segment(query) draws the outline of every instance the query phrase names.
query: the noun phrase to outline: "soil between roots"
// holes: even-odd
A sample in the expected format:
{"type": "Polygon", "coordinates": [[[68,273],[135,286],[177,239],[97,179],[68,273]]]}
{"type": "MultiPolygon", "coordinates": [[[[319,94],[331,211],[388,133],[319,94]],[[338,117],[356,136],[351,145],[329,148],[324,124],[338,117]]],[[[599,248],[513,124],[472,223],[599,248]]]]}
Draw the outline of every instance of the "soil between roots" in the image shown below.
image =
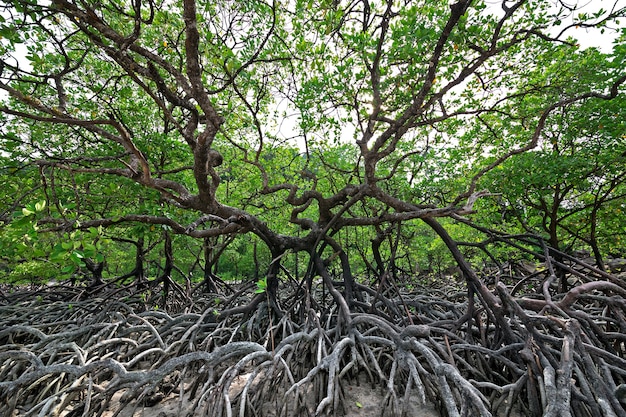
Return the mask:
{"type": "MultiPolygon", "coordinates": [[[[345,417],[379,417],[381,413],[381,405],[384,400],[384,394],[380,389],[372,388],[362,377],[359,383],[345,385],[346,397],[344,408],[346,412],[345,417]]],[[[188,395],[183,395],[182,401],[178,394],[170,394],[158,403],[149,407],[144,405],[134,408],[131,404],[118,413],[116,417],[178,417],[192,414],[193,402],[188,400],[188,395]]],[[[417,397],[412,397],[407,408],[407,416],[418,417],[438,417],[441,415],[432,404],[421,404],[417,397]]],[[[120,398],[124,392],[118,392],[112,397],[107,411],[103,412],[102,417],[113,417],[121,408],[120,398]]],[[[237,378],[231,389],[233,394],[242,390],[247,380],[247,375],[243,375],[237,378]]],[[[272,417],[277,414],[272,412],[272,405],[268,403],[262,410],[263,416],[272,417]]],[[[13,417],[22,417],[26,414],[15,413],[13,417]]],[[[59,417],[65,417],[68,413],[62,413],[59,417]]]]}

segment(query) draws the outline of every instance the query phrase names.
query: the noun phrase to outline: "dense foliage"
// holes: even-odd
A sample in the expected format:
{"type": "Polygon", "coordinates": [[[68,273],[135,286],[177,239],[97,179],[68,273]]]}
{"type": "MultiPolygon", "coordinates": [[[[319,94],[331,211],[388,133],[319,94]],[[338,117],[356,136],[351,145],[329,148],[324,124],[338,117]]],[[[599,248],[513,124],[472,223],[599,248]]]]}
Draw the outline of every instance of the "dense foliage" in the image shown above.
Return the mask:
{"type": "MultiPolygon", "coordinates": [[[[624,231],[620,224],[624,148],[623,99],[618,93],[623,80],[623,34],[618,31],[619,7],[572,11],[561,3],[520,2],[501,6],[461,3],[449,8],[446,4],[340,3],[120,3],[84,5],[59,0],[47,6],[25,1],[7,2],[2,13],[2,173],[2,262],[5,279],[18,282],[63,277],[93,276],[92,265],[102,264],[103,277],[156,278],[163,270],[164,234],[172,234],[176,280],[194,277],[258,278],[278,256],[293,269],[300,251],[313,252],[326,245],[345,254],[358,276],[401,267],[408,275],[452,264],[423,218],[447,218],[469,213],[477,196],[482,210],[471,217],[483,225],[512,233],[527,232],[541,235],[557,250],[592,250],[599,262],[608,255],[619,256],[624,231]],[[581,48],[575,37],[597,35],[597,47],[581,48]],[[611,50],[604,39],[615,39],[611,50]]],[[[480,240],[474,231],[448,222],[460,239],[480,240]]]]}

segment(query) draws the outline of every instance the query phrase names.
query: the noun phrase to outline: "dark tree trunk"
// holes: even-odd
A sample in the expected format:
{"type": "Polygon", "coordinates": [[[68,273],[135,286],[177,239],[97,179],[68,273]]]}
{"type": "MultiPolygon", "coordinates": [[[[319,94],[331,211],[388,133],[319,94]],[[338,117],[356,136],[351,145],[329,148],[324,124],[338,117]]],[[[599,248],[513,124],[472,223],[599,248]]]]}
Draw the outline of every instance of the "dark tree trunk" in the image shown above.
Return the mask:
{"type": "Polygon", "coordinates": [[[171,281],[171,274],[173,267],[173,254],[171,237],[168,231],[165,231],[164,236],[165,237],[164,246],[165,263],[163,272],[159,280],[163,282],[163,300],[162,302],[164,309],[167,305],[167,301],[169,293],[171,281]]]}
{"type": "Polygon", "coordinates": [[[136,243],[136,248],[135,267],[133,272],[135,277],[135,283],[139,291],[146,287],[146,281],[144,263],[144,237],[139,237],[136,243]]]}
{"type": "Polygon", "coordinates": [[[601,271],[606,271],[603,258],[598,245],[597,238],[597,213],[601,206],[595,204],[590,217],[590,235],[589,244],[592,250],[594,257],[596,265],[601,271]]]}
{"type": "Polygon", "coordinates": [[[89,287],[96,287],[105,284],[105,283],[102,277],[102,274],[104,266],[104,262],[95,262],[88,258],[83,259],[86,267],[92,275],[93,280],[89,287]]]}

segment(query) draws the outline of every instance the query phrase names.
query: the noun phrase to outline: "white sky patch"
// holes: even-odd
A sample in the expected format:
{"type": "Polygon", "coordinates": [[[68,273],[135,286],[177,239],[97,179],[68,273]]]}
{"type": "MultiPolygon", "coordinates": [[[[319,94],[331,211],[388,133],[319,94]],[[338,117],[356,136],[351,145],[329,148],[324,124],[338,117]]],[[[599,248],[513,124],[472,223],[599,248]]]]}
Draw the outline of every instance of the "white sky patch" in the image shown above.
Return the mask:
{"type": "MultiPolygon", "coordinates": [[[[607,28],[590,28],[577,26],[580,15],[585,14],[591,16],[601,10],[605,12],[589,23],[600,21],[605,18],[610,13],[621,9],[626,8],[626,0],[552,0],[550,12],[555,14],[560,11],[562,16],[560,25],[552,27],[549,33],[554,36],[559,35],[565,29],[565,33],[559,38],[564,39],[570,36],[577,40],[581,48],[595,47],[605,53],[611,52],[614,41],[619,34],[619,30],[624,27],[624,22],[612,22],[607,28]]],[[[502,9],[502,2],[507,0],[486,0],[487,10],[496,15],[502,16],[504,12],[502,9]]],[[[514,3],[508,0],[508,3],[514,3]]]]}

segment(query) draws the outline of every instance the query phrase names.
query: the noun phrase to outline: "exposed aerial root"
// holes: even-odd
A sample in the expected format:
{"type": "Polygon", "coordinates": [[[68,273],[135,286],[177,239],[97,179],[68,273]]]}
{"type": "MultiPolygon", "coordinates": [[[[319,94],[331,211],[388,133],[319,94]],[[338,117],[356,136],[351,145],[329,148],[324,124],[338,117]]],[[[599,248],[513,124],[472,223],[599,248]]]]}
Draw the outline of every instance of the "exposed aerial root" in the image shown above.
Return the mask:
{"type": "MultiPolygon", "coordinates": [[[[467,294],[420,291],[400,294],[362,291],[358,301],[369,308],[344,316],[335,308],[313,311],[306,303],[294,304],[289,314],[276,312],[267,301],[256,299],[254,310],[238,308],[251,300],[243,292],[227,302],[232,314],[216,310],[215,297],[196,301],[194,307],[174,313],[141,307],[138,297],[105,301],[95,299],[74,302],[49,300],[45,291],[25,302],[23,296],[0,307],[0,414],[8,416],[129,416],[160,404],[171,404],[172,415],[201,416],[320,416],[351,415],[351,408],[363,406],[352,392],[365,385],[378,399],[379,416],[411,416],[419,404],[432,404],[444,416],[531,415],[560,416],[626,416],[619,397],[626,389],[626,306],[620,281],[591,278],[563,294],[514,296],[505,282],[496,283],[491,290],[494,304],[475,302],[471,291],[467,294]]],[[[322,306],[329,292],[316,294],[317,301],[309,305],[322,306]]]]}

